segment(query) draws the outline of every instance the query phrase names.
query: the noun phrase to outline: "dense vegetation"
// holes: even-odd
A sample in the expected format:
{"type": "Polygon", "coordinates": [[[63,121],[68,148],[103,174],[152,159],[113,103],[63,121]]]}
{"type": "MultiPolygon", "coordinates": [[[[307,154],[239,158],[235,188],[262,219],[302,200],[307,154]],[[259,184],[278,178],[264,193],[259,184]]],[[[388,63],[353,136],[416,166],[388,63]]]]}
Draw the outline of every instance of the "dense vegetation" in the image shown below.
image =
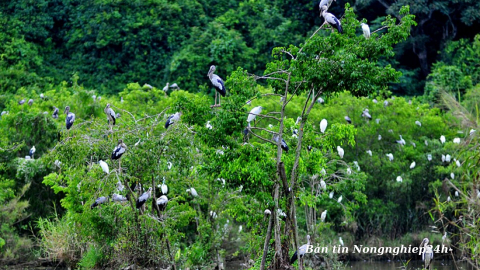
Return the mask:
{"type": "MultiPolygon", "coordinates": [[[[371,246],[418,245],[425,236],[436,244],[444,243],[453,248],[452,257],[479,267],[480,247],[479,237],[480,187],[478,124],[480,91],[480,38],[449,40],[458,37],[473,37],[472,30],[478,26],[478,3],[467,1],[418,1],[410,7],[401,7],[411,1],[378,1],[334,2],[329,11],[342,16],[343,35],[333,30],[318,17],[318,6],[305,1],[96,1],[20,1],[0,3],[0,90],[0,189],[0,263],[16,263],[29,261],[61,263],[78,268],[119,268],[134,264],[143,266],[224,268],[226,261],[241,258],[253,269],[291,269],[289,261],[296,248],[305,243],[307,233],[316,245],[338,245],[341,238],[347,247],[360,242],[371,246]],[[227,92],[219,107],[212,107],[214,90],[206,76],[210,64],[216,64],[218,73],[225,81],[227,92]],[[168,184],[168,206],[162,212],[155,203],[161,194],[161,183],[168,184]],[[109,159],[120,138],[128,147],[120,161],[109,159]],[[103,108],[108,104],[119,114],[116,125],[110,128],[103,108]],[[72,130],[65,129],[65,105],[77,116],[72,130]],[[151,186],[153,195],[140,210],[134,203],[151,186]],[[249,110],[262,105],[262,113],[246,129],[249,110]],[[368,40],[361,33],[360,22],[366,22],[368,18],[373,34],[368,40]],[[181,111],[180,121],[165,129],[166,118],[181,111]],[[161,90],[166,81],[177,82],[182,90],[161,90]],[[129,197],[125,202],[112,202],[113,193],[129,197]],[[95,199],[104,196],[111,200],[92,208],[95,199]],[[290,149],[285,151],[273,135],[281,136],[290,149]],[[105,160],[111,170],[105,174],[98,161],[105,160]],[[59,119],[52,118],[53,106],[60,108],[59,119]],[[33,145],[37,149],[32,159],[26,157],[33,145]],[[322,119],[328,120],[325,131],[319,125],[322,119]],[[403,59],[415,54],[419,62],[403,59]],[[199,196],[184,191],[194,187],[199,196]],[[394,92],[418,96],[402,97],[394,92]],[[435,64],[436,50],[442,49],[435,64]],[[433,43],[435,51],[425,51],[433,43]]],[[[362,258],[326,254],[320,259],[306,256],[305,265],[314,269],[339,267],[342,260],[362,258]]],[[[401,259],[419,259],[405,255],[401,259]]]]}

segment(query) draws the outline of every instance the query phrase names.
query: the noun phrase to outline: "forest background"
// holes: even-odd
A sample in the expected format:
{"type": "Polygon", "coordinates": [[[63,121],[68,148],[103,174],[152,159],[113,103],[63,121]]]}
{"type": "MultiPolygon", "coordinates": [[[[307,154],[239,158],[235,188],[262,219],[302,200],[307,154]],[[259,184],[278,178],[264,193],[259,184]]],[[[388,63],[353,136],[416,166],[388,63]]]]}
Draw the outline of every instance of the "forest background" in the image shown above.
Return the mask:
{"type": "MultiPolygon", "coordinates": [[[[124,266],[131,263],[142,265],[215,266],[234,258],[241,258],[252,267],[261,268],[265,246],[270,246],[265,259],[267,265],[277,265],[273,250],[282,249],[288,258],[309,233],[316,243],[338,244],[340,235],[347,246],[361,242],[373,245],[417,244],[426,236],[438,243],[446,231],[455,257],[479,266],[479,203],[478,139],[474,130],[478,130],[480,87],[480,1],[399,0],[334,1],[328,11],[341,19],[348,34],[341,36],[326,27],[316,32],[323,23],[316,1],[209,1],[195,0],[173,1],[122,1],[24,0],[0,2],[0,110],[5,112],[0,119],[0,259],[2,263],[57,262],[85,268],[124,266]],[[304,49],[307,56],[315,46],[326,48],[327,41],[338,46],[330,48],[332,62],[350,61],[349,49],[357,57],[364,52],[379,70],[388,70],[383,81],[376,78],[374,73],[361,73],[362,66],[352,60],[348,76],[359,71],[358,85],[353,77],[323,80],[305,71],[302,80],[336,87],[319,92],[281,92],[282,86],[259,78],[286,63],[279,55],[288,51],[303,61],[303,55],[289,45],[304,49]],[[154,212],[154,205],[149,206],[150,217],[132,208],[112,204],[91,211],[89,207],[97,197],[112,195],[118,180],[128,186],[133,182],[156,187],[165,177],[169,186],[169,205],[165,214],[154,212]],[[244,135],[248,111],[260,105],[268,112],[281,112],[286,118],[280,124],[268,117],[258,124],[258,134],[271,141],[244,135]],[[287,190],[280,201],[275,195],[278,167],[272,158],[285,163],[289,174],[296,165],[293,205],[287,190]],[[97,164],[100,159],[106,160],[120,137],[130,146],[123,163],[127,171],[122,174],[117,163],[108,160],[112,173],[105,175],[97,164]],[[228,93],[219,109],[211,109],[215,91],[207,77],[209,65],[217,65],[217,75],[225,79],[228,93]],[[305,139],[298,140],[291,133],[300,126],[296,118],[304,113],[303,106],[317,95],[325,101],[313,106],[305,126],[305,139]],[[78,117],[71,135],[65,129],[63,113],[57,121],[51,117],[54,105],[62,110],[67,104],[78,117]],[[280,158],[270,139],[272,131],[282,134],[292,150],[280,158]],[[108,102],[122,115],[113,132],[109,132],[103,109],[108,102]],[[265,210],[297,208],[297,217],[287,210],[287,221],[274,222],[263,214],[265,210]],[[379,30],[376,43],[364,44],[359,23],[363,19],[373,31],[379,30]],[[272,223],[277,234],[291,226],[298,227],[298,233],[264,242],[272,223]],[[166,117],[178,111],[183,111],[181,123],[166,131],[163,127],[166,117]],[[194,186],[201,196],[192,199],[184,190],[194,186]],[[319,132],[318,123],[327,118],[329,126],[326,133],[319,132]],[[24,159],[32,146],[36,146],[35,160],[24,159]],[[162,90],[167,82],[179,84],[179,89],[162,90]],[[373,119],[369,121],[361,113],[367,107],[373,119]],[[341,145],[345,151],[345,157],[338,156],[336,148],[341,145]],[[297,165],[295,149],[303,141],[300,152],[297,165]],[[33,99],[33,105],[17,103],[23,99],[33,99]],[[369,48],[375,44],[384,46],[382,52],[369,48]],[[398,146],[399,134],[407,141],[406,145],[398,146]],[[324,223],[318,218],[326,209],[328,213],[324,223]],[[408,5],[412,18],[401,8],[408,5]],[[447,138],[446,144],[439,141],[442,134],[447,138]],[[293,99],[279,100],[286,93],[293,99]],[[343,120],[348,114],[354,125],[343,120]],[[280,241],[292,247],[277,247],[280,241]],[[451,163],[441,159],[451,155],[451,163]],[[214,129],[205,128],[208,120],[214,129]],[[249,141],[252,150],[242,144],[249,141]],[[394,163],[386,156],[394,154],[394,163]],[[317,151],[306,151],[312,145],[317,151]]],[[[311,267],[325,262],[330,266],[346,258],[330,255],[318,260],[306,261],[311,267]]],[[[325,65],[314,70],[326,78],[331,67],[325,65]]]]}

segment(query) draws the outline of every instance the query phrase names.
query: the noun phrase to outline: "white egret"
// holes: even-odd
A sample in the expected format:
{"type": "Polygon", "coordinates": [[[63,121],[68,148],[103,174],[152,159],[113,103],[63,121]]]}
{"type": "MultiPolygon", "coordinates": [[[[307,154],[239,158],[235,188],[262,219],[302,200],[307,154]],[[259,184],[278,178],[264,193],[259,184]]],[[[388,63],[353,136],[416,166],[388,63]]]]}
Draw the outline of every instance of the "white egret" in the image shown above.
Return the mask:
{"type": "Polygon", "coordinates": [[[372,151],[371,150],[367,150],[366,153],[371,156],[372,156],[372,151]]]}
{"type": "Polygon", "coordinates": [[[351,168],[347,168],[346,174],[347,173],[349,176],[352,172],[351,168]]]}
{"type": "Polygon", "coordinates": [[[450,202],[451,200],[450,196],[447,197],[447,202],[450,202]]]}
{"type": "Polygon", "coordinates": [[[363,23],[361,23],[361,25],[364,37],[367,39],[370,38],[370,29],[368,25],[369,24],[363,23]]]}
{"type": "Polygon", "coordinates": [[[426,146],[428,146],[428,141],[426,140],[424,141],[426,146]]]}
{"type": "Polygon", "coordinates": [[[198,194],[196,190],[192,187],[192,188],[187,189],[186,192],[189,193],[194,197],[198,197],[198,194]]]}
{"type": "Polygon", "coordinates": [[[388,160],[393,161],[394,158],[392,153],[389,153],[385,155],[390,159],[388,160]]]}
{"type": "Polygon", "coordinates": [[[446,140],[445,136],[443,135],[441,135],[440,140],[442,144],[444,144],[446,140]]]}
{"type": "Polygon", "coordinates": [[[410,166],[410,170],[411,169],[415,168],[416,164],[416,163],[417,162],[413,161],[410,166]]]}
{"type": "Polygon", "coordinates": [[[165,178],[164,176],[163,181],[160,187],[161,187],[162,194],[165,195],[168,193],[168,187],[165,183],[165,178]]]}
{"type": "Polygon", "coordinates": [[[323,180],[321,180],[320,182],[320,186],[324,191],[326,188],[326,182],[323,180]]]}
{"type": "Polygon", "coordinates": [[[343,156],[344,158],[344,149],[342,147],[338,146],[337,145],[337,150],[338,154],[342,160],[343,156]]]}
{"type": "Polygon", "coordinates": [[[320,131],[323,133],[325,133],[326,127],[327,129],[327,124],[328,124],[326,119],[322,119],[320,123],[320,131]]]}
{"type": "Polygon", "coordinates": [[[456,163],[457,167],[461,167],[461,164],[459,160],[456,160],[456,163]]]}
{"type": "Polygon", "coordinates": [[[450,174],[452,181],[455,177],[455,176],[453,172],[450,174]]]}
{"type": "Polygon", "coordinates": [[[380,135],[378,135],[378,140],[381,140],[382,138],[382,136],[380,135]]]}
{"type": "Polygon", "coordinates": [[[458,197],[459,196],[459,192],[457,191],[455,191],[455,197],[458,197]]]}
{"type": "Polygon", "coordinates": [[[395,141],[399,144],[404,146],[406,143],[404,139],[403,140],[402,135],[398,135],[400,136],[400,140],[395,141]]]}
{"type": "Polygon", "coordinates": [[[341,203],[341,202],[343,198],[342,194],[338,199],[337,202],[340,203],[341,203]]]}
{"type": "Polygon", "coordinates": [[[427,160],[430,161],[432,160],[432,155],[430,154],[427,155],[427,160]]]}
{"type": "Polygon", "coordinates": [[[447,231],[445,231],[444,235],[442,237],[442,243],[444,243],[447,237],[447,231]]]}
{"type": "Polygon", "coordinates": [[[342,237],[339,237],[339,241],[342,247],[343,245],[344,247],[344,243],[342,237]]]}
{"type": "Polygon", "coordinates": [[[271,211],[268,209],[267,208],[264,212],[265,215],[271,215],[271,211]]]}
{"type": "Polygon", "coordinates": [[[326,210],[322,212],[321,215],[321,222],[324,222],[326,218],[327,212],[327,210],[326,210]]]}
{"type": "Polygon", "coordinates": [[[334,193],[333,191],[329,193],[329,198],[332,199],[333,199],[334,193]]]}
{"type": "Polygon", "coordinates": [[[403,180],[401,176],[397,176],[396,181],[399,182],[403,182],[403,180]]]}
{"type": "Polygon", "coordinates": [[[447,162],[450,162],[451,161],[451,157],[448,153],[445,158],[446,163],[447,162]]]}
{"type": "Polygon", "coordinates": [[[421,122],[417,120],[416,122],[415,120],[415,124],[419,126],[420,128],[422,126],[421,122]]]}
{"type": "Polygon", "coordinates": [[[100,159],[99,164],[104,172],[107,174],[109,174],[109,167],[107,163],[105,161],[101,160],[100,159]]]}
{"type": "Polygon", "coordinates": [[[211,124],[210,125],[210,121],[207,121],[206,126],[207,129],[212,129],[213,128],[211,124]]]}
{"type": "Polygon", "coordinates": [[[444,161],[445,163],[446,157],[443,153],[441,157],[443,163],[444,161]]]}
{"type": "Polygon", "coordinates": [[[460,140],[461,142],[460,138],[456,137],[458,138],[454,138],[453,141],[453,143],[458,144],[460,144],[460,140]]]}
{"type": "Polygon", "coordinates": [[[376,124],[379,124],[380,120],[378,117],[376,120],[376,124]]]}
{"type": "Polygon", "coordinates": [[[368,108],[364,109],[364,110],[361,115],[361,117],[365,117],[371,120],[372,118],[372,117],[369,113],[369,109],[368,108]]]}
{"type": "Polygon", "coordinates": [[[323,167],[321,171],[320,171],[322,175],[326,175],[326,171],[323,167]]]}

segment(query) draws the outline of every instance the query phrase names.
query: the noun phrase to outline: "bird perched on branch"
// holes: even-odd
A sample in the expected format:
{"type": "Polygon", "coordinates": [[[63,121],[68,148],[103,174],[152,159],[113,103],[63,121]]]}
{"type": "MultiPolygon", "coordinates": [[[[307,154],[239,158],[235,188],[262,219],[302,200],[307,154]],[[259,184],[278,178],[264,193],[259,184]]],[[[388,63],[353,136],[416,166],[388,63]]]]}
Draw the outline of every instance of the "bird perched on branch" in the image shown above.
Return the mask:
{"type": "Polygon", "coordinates": [[[66,105],[64,113],[67,115],[65,122],[66,122],[66,127],[68,131],[69,131],[71,127],[72,127],[75,120],[75,114],[71,112],[70,111],[70,107],[66,105]]]}
{"type": "MultiPolygon", "coordinates": [[[[219,94],[224,97],[226,96],[226,89],[224,83],[224,82],[218,75],[214,74],[214,73],[216,69],[215,65],[212,65],[207,75],[208,76],[216,91],[215,94],[215,107],[217,104],[217,98],[218,94],[219,94]]],[[[220,106],[220,97],[218,97],[219,103],[220,106]]]]}
{"type": "Polygon", "coordinates": [[[311,246],[310,235],[307,235],[307,244],[302,245],[294,254],[290,260],[290,264],[292,264],[298,259],[296,258],[300,258],[304,256],[307,250],[307,248],[310,244],[311,246]]]}
{"type": "Polygon", "coordinates": [[[110,128],[116,124],[116,115],[112,108],[111,108],[109,103],[108,103],[105,108],[104,111],[107,115],[109,125],[111,125],[110,128]]]}
{"type": "Polygon", "coordinates": [[[151,187],[139,197],[136,202],[136,208],[138,209],[144,205],[146,201],[150,198],[152,189],[152,187],[151,187]]]}
{"type": "Polygon", "coordinates": [[[164,211],[165,210],[168,203],[168,199],[167,196],[163,195],[159,198],[158,198],[156,202],[158,206],[160,211],[164,211]]]}
{"type": "Polygon", "coordinates": [[[367,39],[370,38],[370,29],[368,25],[369,24],[363,23],[361,23],[361,25],[364,37],[367,39]]]}
{"type": "MultiPolygon", "coordinates": [[[[289,150],[289,148],[287,144],[283,138],[282,139],[281,144],[281,148],[286,152],[290,151],[289,150]]],[[[273,140],[278,143],[279,139],[279,138],[278,134],[277,134],[273,136],[273,140]]]]}
{"type": "Polygon", "coordinates": [[[250,126],[250,122],[255,120],[256,116],[262,112],[263,107],[261,106],[256,106],[258,107],[254,107],[250,112],[247,118],[247,121],[250,126]]]}
{"type": "Polygon", "coordinates": [[[29,154],[29,156],[33,159],[34,158],[34,154],[36,150],[35,146],[34,146],[30,149],[29,154]]]}
{"type": "Polygon", "coordinates": [[[118,144],[114,149],[111,156],[111,159],[115,160],[121,158],[121,157],[125,152],[127,148],[128,147],[124,144],[122,139],[119,139],[118,142],[118,144]]]}
{"type": "Polygon", "coordinates": [[[337,28],[337,29],[339,33],[343,33],[343,30],[340,21],[332,14],[328,12],[327,13],[328,7],[325,5],[321,7],[322,12],[321,13],[321,14],[327,23],[331,25],[333,27],[337,28]]]}
{"type": "Polygon", "coordinates": [[[169,126],[172,125],[180,120],[181,112],[177,112],[169,117],[168,118],[165,124],[165,128],[168,129],[169,126]]]}
{"type": "Polygon", "coordinates": [[[93,204],[91,205],[91,209],[95,208],[95,207],[108,201],[108,198],[103,196],[98,198],[97,198],[93,204]]]}

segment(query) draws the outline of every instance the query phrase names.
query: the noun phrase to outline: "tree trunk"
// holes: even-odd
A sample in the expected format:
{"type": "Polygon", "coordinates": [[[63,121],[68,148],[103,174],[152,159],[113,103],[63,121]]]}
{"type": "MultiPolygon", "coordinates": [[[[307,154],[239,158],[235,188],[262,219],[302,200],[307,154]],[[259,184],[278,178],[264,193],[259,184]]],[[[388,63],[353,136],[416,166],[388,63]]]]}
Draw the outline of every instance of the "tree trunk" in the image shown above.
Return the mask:
{"type": "Polygon", "coordinates": [[[268,226],[267,233],[264,245],[264,249],[261,263],[260,270],[264,270],[265,268],[266,258],[268,251],[270,241],[271,237],[272,228],[273,222],[273,214],[274,213],[270,214],[268,226]]]}

